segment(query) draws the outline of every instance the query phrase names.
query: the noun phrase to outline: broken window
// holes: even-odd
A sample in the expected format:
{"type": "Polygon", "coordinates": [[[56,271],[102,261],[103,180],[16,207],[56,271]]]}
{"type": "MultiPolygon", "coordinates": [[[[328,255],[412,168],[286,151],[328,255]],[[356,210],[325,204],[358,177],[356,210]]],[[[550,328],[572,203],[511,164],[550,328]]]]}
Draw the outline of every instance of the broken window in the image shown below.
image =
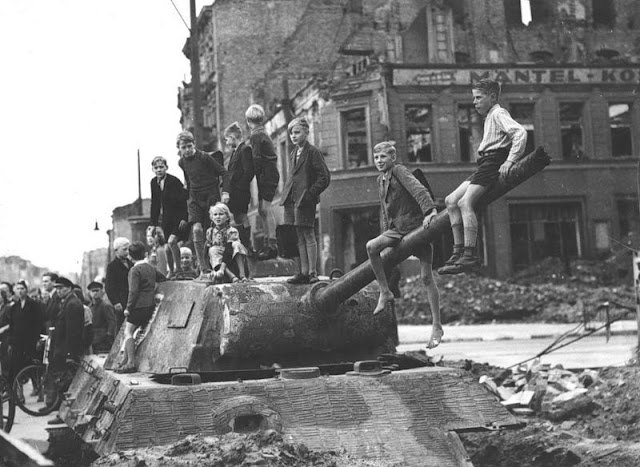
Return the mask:
{"type": "Polygon", "coordinates": [[[640,210],[637,198],[632,196],[627,197],[622,197],[618,198],[616,203],[618,212],[620,233],[621,240],[631,233],[636,233],[640,232],[640,210]]]}
{"type": "Polygon", "coordinates": [[[632,155],[631,115],[631,105],[627,103],[611,103],[609,106],[609,123],[611,132],[612,152],[612,157],[627,156],[632,155]]]}
{"type": "Polygon", "coordinates": [[[466,19],[466,15],[464,1],[466,0],[447,0],[447,5],[451,8],[454,24],[464,27],[466,19]]]}
{"type": "Polygon", "coordinates": [[[573,258],[582,256],[581,244],[581,207],[579,202],[572,203],[515,204],[509,205],[510,221],[510,232],[512,247],[512,262],[514,270],[522,269],[536,262],[548,257],[573,258]]]}
{"type": "Polygon", "coordinates": [[[552,20],[553,14],[552,6],[550,4],[549,0],[523,0],[529,4],[530,11],[531,23],[536,24],[548,24],[552,20]]]}
{"type": "Polygon", "coordinates": [[[424,104],[406,105],[405,110],[406,139],[407,147],[407,156],[409,162],[432,162],[432,109],[430,105],[424,104]]]}
{"type": "Polygon", "coordinates": [[[476,157],[477,149],[482,139],[483,133],[483,122],[473,105],[458,105],[458,122],[460,149],[460,160],[466,162],[475,161],[476,157]]]}
{"type": "Polygon", "coordinates": [[[523,26],[523,22],[521,4],[521,0],[504,0],[505,19],[508,27],[512,27],[523,26]]]}
{"type": "Polygon", "coordinates": [[[509,107],[510,113],[513,119],[520,123],[527,132],[527,141],[525,149],[525,154],[528,154],[533,151],[535,147],[534,132],[534,115],[535,105],[532,103],[511,103],[509,107]]]}
{"type": "Polygon", "coordinates": [[[593,24],[597,27],[599,26],[609,28],[614,28],[615,23],[616,14],[613,0],[592,0],[592,10],[593,24]]]}
{"type": "Polygon", "coordinates": [[[366,112],[365,107],[358,108],[341,112],[341,125],[343,141],[343,154],[346,155],[346,167],[353,168],[369,165],[369,136],[366,112]]]}
{"type": "Polygon", "coordinates": [[[583,122],[583,103],[579,102],[559,103],[560,116],[562,151],[563,159],[568,160],[578,160],[584,158],[582,120],[583,122]]]}

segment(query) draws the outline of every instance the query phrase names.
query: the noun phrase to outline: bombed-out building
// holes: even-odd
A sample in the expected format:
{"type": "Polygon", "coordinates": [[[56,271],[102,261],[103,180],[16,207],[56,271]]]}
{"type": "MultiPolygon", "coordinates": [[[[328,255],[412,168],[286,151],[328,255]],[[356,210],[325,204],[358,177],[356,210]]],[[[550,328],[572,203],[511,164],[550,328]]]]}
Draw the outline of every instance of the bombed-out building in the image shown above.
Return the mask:
{"type": "MultiPolygon", "coordinates": [[[[326,272],[336,267],[346,271],[366,259],[365,243],[379,232],[379,204],[371,149],[378,141],[396,140],[400,161],[411,168],[421,167],[440,201],[474,170],[476,149],[482,137],[482,120],[471,104],[470,83],[487,76],[502,82],[501,104],[528,130],[528,150],[543,144],[553,158],[551,166],[481,212],[481,249],[489,272],[502,278],[544,257],[597,257],[608,252],[616,241],[639,227],[637,188],[637,157],[640,147],[640,3],[633,0],[530,0],[489,0],[481,2],[466,0],[327,0],[318,2],[275,0],[270,2],[217,0],[210,8],[211,17],[227,3],[250,11],[252,4],[295,5],[286,30],[263,51],[260,76],[255,77],[233,105],[217,107],[219,128],[242,117],[239,111],[253,101],[263,104],[271,116],[267,127],[279,152],[282,179],[287,176],[289,145],[285,125],[294,116],[305,115],[311,123],[310,140],[324,152],[333,182],[323,196],[317,212],[322,266],[326,272]],[[232,116],[225,112],[237,105],[232,116]]],[[[235,82],[214,73],[216,87],[232,96],[235,82]]],[[[450,239],[444,237],[437,245],[436,256],[442,258],[449,254],[450,239]]],[[[244,54],[258,53],[252,38],[245,46],[244,54]]],[[[217,61],[223,63],[225,44],[218,43],[217,61]]],[[[234,67],[251,68],[249,57],[234,67]]]]}

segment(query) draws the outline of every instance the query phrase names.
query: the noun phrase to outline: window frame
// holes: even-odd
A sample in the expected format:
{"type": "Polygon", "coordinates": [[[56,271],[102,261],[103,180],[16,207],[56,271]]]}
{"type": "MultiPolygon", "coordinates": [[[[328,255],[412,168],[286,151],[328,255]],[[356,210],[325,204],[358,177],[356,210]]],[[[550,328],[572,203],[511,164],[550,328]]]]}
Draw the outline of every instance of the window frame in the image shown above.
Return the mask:
{"type": "Polygon", "coordinates": [[[343,169],[348,170],[360,169],[373,167],[372,147],[372,134],[370,110],[370,106],[368,102],[355,102],[350,105],[344,106],[337,108],[337,119],[340,155],[341,164],[343,169]],[[359,167],[350,167],[348,159],[348,150],[347,146],[348,140],[346,126],[344,123],[344,114],[359,109],[364,109],[367,150],[367,161],[366,165],[359,167]]]}
{"type": "Polygon", "coordinates": [[[633,157],[636,146],[636,142],[634,136],[634,100],[624,99],[625,98],[617,99],[616,96],[607,98],[607,119],[610,138],[610,152],[611,158],[616,159],[631,157],[633,157]],[[629,126],[628,124],[630,143],[630,154],[626,154],[614,155],[613,146],[613,137],[611,124],[610,120],[609,109],[612,105],[619,105],[621,104],[629,106],[629,126]]]}
{"type": "MultiPolygon", "coordinates": [[[[462,157],[463,152],[462,141],[460,133],[461,129],[459,117],[459,112],[462,107],[466,107],[477,114],[481,122],[480,129],[481,136],[482,135],[484,134],[484,124],[482,120],[482,116],[478,114],[472,102],[456,100],[454,103],[455,107],[455,118],[457,133],[458,158],[457,162],[466,164],[471,163],[475,163],[477,158],[477,146],[474,152],[473,147],[470,148],[469,160],[464,160],[462,157]]],[[[482,140],[482,136],[478,142],[478,147],[482,140]]],[[[469,129],[473,128],[470,125],[469,129]]]]}
{"type": "Polygon", "coordinates": [[[587,100],[576,100],[575,95],[570,98],[565,98],[558,96],[556,103],[557,105],[558,124],[559,134],[560,154],[563,161],[570,162],[574,162],[590,158],[587,152],[587,129],[585,125],[588,123],[587,106],[587,100]],[[563,135],[562,136],[563,128],[563,121],[561,117],[561,104],[582,104],[580,125],[582,156],[580,157],[573,158],[565,156],[564,152],[563,135]]]}
{"type": "Polygon", "coordinates": [[[401,102],[402,110],[402,128],[401,128],[403,140],[405,162],[410,163],[419,163],[432,164],[438,162],[436,159],[437,150],[436,137],[436,103],[428,100],[404,100],[401,102]],[[409,106],[427,106],[430,108],[431,118],[430,134],[431,134],[431,161],[421,161],[416,159],[415,161],[409,161],[408,154],[409,154],[408,135],[408,131],[409,127],[406,116],[406,108],[409,106]]]}

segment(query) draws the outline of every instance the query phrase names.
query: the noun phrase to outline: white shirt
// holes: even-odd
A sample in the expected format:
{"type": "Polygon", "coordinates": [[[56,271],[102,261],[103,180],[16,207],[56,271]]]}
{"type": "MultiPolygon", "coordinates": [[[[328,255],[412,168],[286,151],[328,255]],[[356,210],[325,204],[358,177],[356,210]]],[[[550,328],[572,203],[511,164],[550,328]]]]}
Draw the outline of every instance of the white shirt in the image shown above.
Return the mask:
{"type": "Polygon", "coordinates": [[[483,138],[478,148],[478,153],[497,150],[505,148],[511,145],[510,151],[507,160],[515,163],[523,154],[526,146],[527,136],[526,130],[510,116],[509,112],[496,103],[488,112],[484,124],[483,138]]]}

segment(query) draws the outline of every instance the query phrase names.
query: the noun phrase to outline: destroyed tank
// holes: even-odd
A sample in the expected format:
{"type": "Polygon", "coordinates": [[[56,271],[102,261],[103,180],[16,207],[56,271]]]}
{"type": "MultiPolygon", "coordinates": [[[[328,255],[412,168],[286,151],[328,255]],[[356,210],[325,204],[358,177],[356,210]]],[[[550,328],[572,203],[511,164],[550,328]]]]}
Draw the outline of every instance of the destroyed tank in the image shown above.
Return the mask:
{"type": "MultiPolygon", "coordinates": [[[[462,370],[428,365],[413,358],[391,357],[399,341],[394,313],[373,314],[378,292],[368,261],[338,279],[325,278],[314,285],[290,285],[282,278],[261,278],[253,282],[216,285],[192,281],[172,281],[159,284],[161,300],[143,338],[138,338],[136,353],[137,374],[120,374],[113,372],[122,336],[122,330],[105,361],[97,356],[86,356],[65,397],[59,415],[99,456],[118,451],[172,443],[192,434],[214,435],[232,431],[245,432],[271,428],[281,433],[285,441],[303,443],[312,449],[329,450],[345,449],[349,454],[390,464],[456,466],[471,465],[457,432],[517,427],[519,423],[494,397],[462,370]],[[389,365],[381,365],[379,357],[386,353],[389,365]]],[[[446,212],[439,213],[427,229],[419,228],[407,235],[393,251],[386,250],[381,257],[388,270],[408,257],[419,246],[432,241],[450,226],[446,212]]],[[[515,164],[507,181],[502,180],[480,200],[480,205],[487,205],[544,168],[550,161],[542,147],[515,164]]]]}

